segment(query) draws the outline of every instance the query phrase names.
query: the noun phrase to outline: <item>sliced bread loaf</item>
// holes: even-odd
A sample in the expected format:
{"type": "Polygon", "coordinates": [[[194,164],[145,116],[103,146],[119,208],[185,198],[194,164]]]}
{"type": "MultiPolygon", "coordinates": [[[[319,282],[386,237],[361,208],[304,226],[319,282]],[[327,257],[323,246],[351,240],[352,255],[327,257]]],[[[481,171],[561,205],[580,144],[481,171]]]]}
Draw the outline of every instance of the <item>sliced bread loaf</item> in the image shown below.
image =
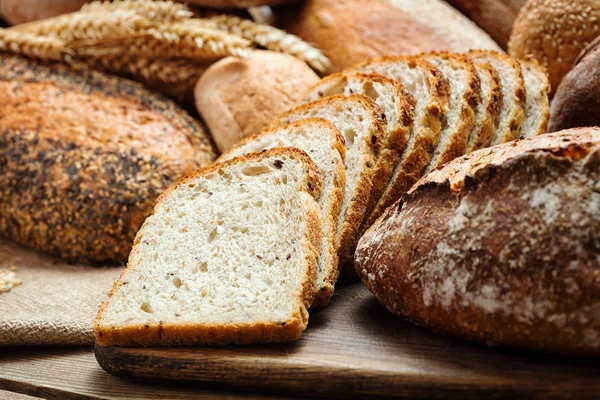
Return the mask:
{"type": "Polygon", "coordinates": [[[342,94],[348,96],[354,94],[363,94],[372,99],[383,112],[386,120],[383,140],[377,143],[377,151],[379,155],[370,196],[366,211],[366,215],[370,214],[386,187],[394,168],[400,160],[403,151],[409,139],[414,117],[414,110],[415,102],[414,98],[398,81],[384,77],[378,74],[367,74],[356,72],[345,72],[331,75],[323,79],[309,91],[305,100],[310,101],[334,95],[342,94]]]}
{"type": "Polygon", "coordinates": [[[413,96],[416,102],[414,112],[414,120],[410,136],[400,160],[394,169],[385,189],[372,211],[365,219],[361,228],[361,232],[365,231],[377,218],[384,210],[417,181],[431,160],[434,151],[438,143],[443,124],[444,117],[448,110],[449,92],[449,83],[440,71],[433,65],[416,57],[387,57],[368,61],[358,66],[357,70],[368,73],[376,73],[399,81],[413,96]]]}
{"type": "Polygon", "coordinates": [[[433,52],[421,56],[422,59],[429,62],[439,69],[448,80],[450,89],[449,108],[445,118],[445,123],[441,132],[438,145],[429,164],[425,169],[424,174],[441,165],[466,153],[469,136],[474,127],[475,121],[475,111],[481,100],[481,90],[479,77],[471,60],[465,56],[443,52],[433,52]]]}
{"type": "Polygon", "coordinates": [[[299,106],[285,113],[271,123],[271,128],[298,120],[310,118],[324,118],[333,124],[344,136],[346,149],[345,169],[346,173],[346,181],[342,205],[336,228],[338,252],[342,264],[347,260],[352,260],[355,247],[358,240],[358,229],[364,217],[376,170],[376,162],[378,158],[377,145],[382,139],[385,120],[376,104],[369,98],[363,95],[356,94],[346,97],[342,95],[333,96],[299,106]]]}
{"type": "Polygon", "coordinates": [[[97,342],[104,346],[144,346],[217,344],[288,341],[299,338],[306,327],[308,319],[307,309],[314,295],[320,234],[320,211],[316,200],[321,192],[321,179],[318,171],[308,156],[298,149],[285,148],[268,150],[213,165],[188,175],[172,186],[160,197],[152,215],[147,219],[136,237],[127,268],[116,282],[107,300],[101,305],[94,327],[97,342]]]}
{"type": "Polygon", "coordinates": [[[490,64],[486,64],[474,63],[480,81],[481,93],[481,101],[476,109],[474,127],[470,134],[467,146],[467,153],[489,146],[495,134],[495,124],[503,105],[501,82],[498,73],[490,64]]]}
{"type": "Polygon", "coordinates": [[[520,62],[522,69],[527,98],[526,97],[525,116],[520,135],[523,138],[533,137],[546,132],[550,115],[549,96],[551,89],[547,71],[534,59],[521,60],[520,62]]]}
{"type": "Polygon", "coordinates": [[[475,50],[467,54],[477,63],[489,63],[498,73],[501,83],[503,98],[503,107],[496,121],[496,131],[491,143],[494,145],[519,138],[521,128],[524,118],[524,111],[526,103],[526,93],[521,66],[517,60],[507,55],[492,51],[475,50]]]}
{"type": "Polygon", "coordinates": [[[316,294],[312,306],[326,305],[332,296],[338,275],[338,260],[337,249],[335,245],[336,226],[342,202],[345,183],[344,159],[346,152],[343,138],[338,130],[330,123],[323,119],[313,118],[298,121],[272,129],[246,139],[221,156],[218,161],[223,161],[249,153],[276,147],[293,147],[301,149],[309,155],[319,170],[323,179],[323,189],[319,201],[321,212],[322,227],[318,273],[316,285],[316,294]]]}

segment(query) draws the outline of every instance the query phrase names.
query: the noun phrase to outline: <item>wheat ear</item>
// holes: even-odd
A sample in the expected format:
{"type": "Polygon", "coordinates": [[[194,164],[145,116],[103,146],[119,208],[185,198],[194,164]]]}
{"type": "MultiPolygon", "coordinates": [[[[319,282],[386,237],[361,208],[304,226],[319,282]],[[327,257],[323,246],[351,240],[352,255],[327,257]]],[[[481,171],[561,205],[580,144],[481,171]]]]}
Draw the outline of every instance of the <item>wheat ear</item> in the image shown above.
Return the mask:
{"type": "Polygon", "coordinates": [[[70,55],[70,51],[66,49],[64,42],[60,39],[55,37],[42,37],[30,34],[26,32],[13,31],[8,29],[0,29],[0,51],[7,51],[25,56],[47,60],[62,60],[70,55]]]}
{"type": "Polygon", "coordinates": [[[216,22],[219,28],[230,33],[239,35],[258,44],[263,47],[270,50],[286,53],[294,56],[304,61],[314,69],[323,74],[329,72],[332,66],[329,59],[323,55],[321,51],[313,47],[306,42],[297,37],[279,29],[266,25],[258,24],[248,20],[228,15],[219,15],[210,19],[216,22]]]}
{"type": "Polygon", "coordinates": [[[180,21],[193,17],[193,12],[187,6],[181,3],[176,3],[171,1],[135,0],[122,0],[120,1],[96,1],[83,5],[80,11],[84,13],[97,12],[113,12],[117,10],[129,10],[133,11],[137,14],[146,18],[151,21],[162,23],[180,21]]]}

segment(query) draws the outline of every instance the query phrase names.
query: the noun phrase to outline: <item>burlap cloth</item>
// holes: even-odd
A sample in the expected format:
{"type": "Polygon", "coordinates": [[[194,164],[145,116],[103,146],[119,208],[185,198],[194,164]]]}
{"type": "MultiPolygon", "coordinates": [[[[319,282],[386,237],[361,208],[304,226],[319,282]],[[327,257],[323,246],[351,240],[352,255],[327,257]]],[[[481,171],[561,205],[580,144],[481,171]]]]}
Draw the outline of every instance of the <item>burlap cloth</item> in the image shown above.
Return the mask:
{"type": "Polygon", "coordinates": [[[0,236],[0,268],[17,267],[16,275],[23,283],[6,293],[0,294],[0,346],[13,345],[88,345],[93,343],[92,323],[98,306],[107,295],[114,280],[120,275],[121,267],[99,268],[77,265],[69,265],[61,261],[20,246],[0,236]]]}

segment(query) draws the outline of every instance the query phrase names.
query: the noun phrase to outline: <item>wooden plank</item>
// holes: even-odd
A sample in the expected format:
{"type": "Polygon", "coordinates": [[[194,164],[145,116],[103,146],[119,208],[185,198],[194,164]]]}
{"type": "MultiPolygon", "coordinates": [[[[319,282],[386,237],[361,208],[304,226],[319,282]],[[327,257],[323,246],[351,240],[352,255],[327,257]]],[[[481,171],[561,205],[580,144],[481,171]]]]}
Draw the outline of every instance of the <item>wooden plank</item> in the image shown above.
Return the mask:
{"type": "Polygon", "coordinates": [[[116,375],[142,380],[159,380],[219,384],[223,386],[264,390],[286,394],[292,393],[338,397],[428,398],[502,398],[511,397],[598,398],[600,394],[600,363],[592,359],[578,359],[535,353],[518,349],[488,348],[436,335],[395,317],[384,309],[362,285],[358,284],[338,290],[331,305],[325,309],[311,312],[308,330],[299,342],[281,345],[243,346],[219,348],[173,348],[169,349],[107,348],[96,346],[96,356],[103,368],[116,375]]]}
{"type": "Polygon", "coordinates": [[[282,396],[276,396],[216,390],[209,385],[175,385],[132,383],[109,375],[98,366],[90,348],[23,348],[0,348],[0,399],[26,400],[30,396],[48,399],[64,400],[77,399],[162,399],[185,400],[191,399],[238,400],[244,399],[257,400],[279,400],[282,396]],[[6,392],[14,397],[4,396],[6,392]]]}

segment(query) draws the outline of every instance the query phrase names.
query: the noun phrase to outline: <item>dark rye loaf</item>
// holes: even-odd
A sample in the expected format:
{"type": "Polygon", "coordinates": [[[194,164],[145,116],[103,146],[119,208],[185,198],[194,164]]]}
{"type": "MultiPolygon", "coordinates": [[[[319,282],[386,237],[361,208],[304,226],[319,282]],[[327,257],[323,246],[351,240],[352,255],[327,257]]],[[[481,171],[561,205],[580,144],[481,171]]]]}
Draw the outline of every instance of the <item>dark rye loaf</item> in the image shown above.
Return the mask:
{"type": "Polygon", "coordinates": [[[425,177],[406,195],[385,213],[360,241],[355,258],[357,271],[364,283],[389,310],[417,324],[450,334],[491,344],[515,345],[564,354],[600,355],[600,202],[600,128],[584,128],[512,142],[479,151],[458,159],[425,177]]]}
{"type": "Polygon", "coordinates": [[[0,233],[20,243],[71,261],[90,263],[120,263],[126,260],[136,232],[149,214],[158,196],[172,183],[186,173],[211,163],[215,157],[211,142],[198,123],[174,104],[132,82],[76,67],[71,68],[61,64],[42,64],[12,55],[0,54],[0,199],[0,233]]]}

